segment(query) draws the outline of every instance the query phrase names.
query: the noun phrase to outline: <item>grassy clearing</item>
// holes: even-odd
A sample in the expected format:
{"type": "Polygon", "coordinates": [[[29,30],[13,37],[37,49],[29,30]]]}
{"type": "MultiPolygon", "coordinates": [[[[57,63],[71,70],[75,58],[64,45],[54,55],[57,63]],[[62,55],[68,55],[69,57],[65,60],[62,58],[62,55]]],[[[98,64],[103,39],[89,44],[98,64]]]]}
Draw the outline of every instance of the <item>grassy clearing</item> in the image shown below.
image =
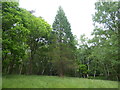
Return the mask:
{"type": "Polygon", "coordinates": [[[7,75],[3,76],[3,88],[118,88],[118,82],[113,81],[101,80],[86,79],[82,78],[66,77],[63,78],[55,76],[41,76],[33,75],[29,76],[25,75],[7,75]]]}
{"type": "Polygon", "coordinates": [[[2,89],[2,76],[0,74],[0,90],[2,89]]]}

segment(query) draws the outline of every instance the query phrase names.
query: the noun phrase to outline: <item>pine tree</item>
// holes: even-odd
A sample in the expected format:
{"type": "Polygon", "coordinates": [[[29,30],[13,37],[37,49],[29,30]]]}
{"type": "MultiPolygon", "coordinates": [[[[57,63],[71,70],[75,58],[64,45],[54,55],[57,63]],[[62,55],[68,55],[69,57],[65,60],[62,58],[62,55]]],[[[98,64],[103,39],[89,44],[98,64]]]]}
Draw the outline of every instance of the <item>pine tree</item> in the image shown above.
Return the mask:
{"type": "Polygon", "coordinates": [[[57,74],[58,72],[59,76],[63,76],[68,69],[70,70],[70,67],[73,67],[70,65],[73,65],[74,56],[73,52],[75,48],[74,42],[74,38],[72,33],[71,31],[71,27],[69,22],[68,21],[67,17],[66,17],[64,12],[61,6],[60,6],[56,16],[55,19],[55,20],[52,27],[53,27],[53,32],[54,38],[52,43],[54,44],[53,52],[54,56],[53,54],[54,59],[53,62],[54,62],[57,68],[57,74]]]}

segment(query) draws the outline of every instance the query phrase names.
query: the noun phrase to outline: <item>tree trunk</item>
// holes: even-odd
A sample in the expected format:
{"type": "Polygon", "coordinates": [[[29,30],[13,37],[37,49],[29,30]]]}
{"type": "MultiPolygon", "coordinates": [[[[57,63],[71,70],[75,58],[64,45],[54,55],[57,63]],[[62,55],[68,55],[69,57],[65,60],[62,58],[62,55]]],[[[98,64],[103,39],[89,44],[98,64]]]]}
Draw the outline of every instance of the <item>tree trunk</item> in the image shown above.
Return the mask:
{"type": "Polygon", "coordinates": [[[64,76],[63,67],[63,65],[61,61],[60,62],[60,67],[59,76],[62,77],[64,76]]]}
{"type": "Polygon", "coordinates": [[[107,72],[104,64],[104,73],[107,80],[107,72]]]}
{"type": "Polygon", "coordinates": [[[94,72],[94,79],[96,75],[96,69],[94,72]]]}
{"type": "Polygon", "coordinates": [[[29,74],[32,74],[32,59],[30,59],[29,68],[29,74]]]}
{"type": "MultiPolygon", "coordinates": [[[[112,65],[112,69],[114,72],[114,76],[116,76],[116,80],[119,81],[119,76],[117,75],[119,75],[117,71],[113,68],[113,67],[112,65]]],[[[113,75],[113,74],[112,73],[112,75],[113,75]]]]}
{"type": "Polygon", "coordinates": [[[87,74],[87,79],[89,76],[89,74],[87,74]]]}
{"type": "Polygon", "coordinates": [[[106,64],[107,76],[109,76],[109,70],[107,66],[106,64]]]}
{"type": "Polygon", "coordinates": [[[59,76],[62,77],[63,77],[63,72],[62,67],[60,67],[59,76]]]}
{"type": "Polygon", "coordinates": [[[52,67],[50,67],[50,72],[49,70],[50,73],[48,74],[52,75],[52,67]]]}
{"type": "Polygon", "coordinates": [[[84,73],[84,77],[85,79],[85,75],[84,73]]]}
{"type": "Polygon", "coordinates": [[[34,56],[34,53],[32,49],[31,52],[29,64],[29,74],[31,75],[33,71],[33,66],[32,63],[33,65],[32,61],[34,56]]]}
{"type": "Polygon", "coordinates": [[[13,60],[11,60],[8,70],[8,74],[12,74],[13,70],[13,66],[14,64],[13,60]]]}
{"type": "Polygon", "coordinates": [[[10,66],[9,64],[7,71],[7,74],[9,74],[10,66]]]}
{"type": "Polygon", "coordinates": [[[19,74],[23,73],[22,72],[23,65],[20,65],[20,70],[19,74]]]}
{"type": "Polygon", "coordinates": [[[64,76],[63,72],[61,71],[59,76],[62,77],[64,76]]]}
{"type": "Polygon", "coordinates": [[[45,69],[44,67],[41,74],[43,75],[45,70],[45,69]]]}
{"type": "Polygon", "coordinates": [[[12,74],[13,70],[13,64],[10,64],[10,65],[9,69],[8,74],[12,74]]]}
{"type": "MultiPolygon", "coordinates": [[[[89,72],[89,57],[88,59],[88,64],[87,62],[88,70],[89,72]]],[[[89,76],[88,71],[87,73],[87,79],[89,76]]]]}

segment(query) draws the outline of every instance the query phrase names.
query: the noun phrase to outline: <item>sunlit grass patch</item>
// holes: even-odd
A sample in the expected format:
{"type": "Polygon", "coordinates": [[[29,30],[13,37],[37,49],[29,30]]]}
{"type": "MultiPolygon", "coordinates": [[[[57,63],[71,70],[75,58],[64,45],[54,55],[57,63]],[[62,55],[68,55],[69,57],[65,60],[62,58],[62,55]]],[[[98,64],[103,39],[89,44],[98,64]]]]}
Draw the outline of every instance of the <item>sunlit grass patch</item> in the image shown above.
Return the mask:
{"type": "Polygon", "coordinates": [[[100,80],[87,79],[83,78],[67,77],[65,77],[61,78],[63,77],[51,76],[44,76],[30,75],[32,76],[28,75],[5,75],[7,76],[3,76],[3,88],[118,88],[118,82],[114,81],[100,80]]]}

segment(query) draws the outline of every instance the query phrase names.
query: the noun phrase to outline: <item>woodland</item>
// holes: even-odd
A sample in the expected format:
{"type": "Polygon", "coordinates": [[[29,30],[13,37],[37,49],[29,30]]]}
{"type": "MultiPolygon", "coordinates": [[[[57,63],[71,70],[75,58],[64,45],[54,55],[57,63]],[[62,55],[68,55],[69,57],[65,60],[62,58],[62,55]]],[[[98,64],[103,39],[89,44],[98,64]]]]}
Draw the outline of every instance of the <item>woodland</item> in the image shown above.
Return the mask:
{"type": "Polygon", "coordinates": [[[19,7],[19,3],[15,2],[2,2],[2,58],[2,72],[3,76],[12,74],[11,75],[15,74],[22,75],[37,75],[54,76],[65,77],[63,76],[71,77],[75,77],[93,79],[113,80],[118,81],[120,80],[120,60],[118,51],[120,51],[120,45],[119,41],[120,35],[119,36],[120,22],[120,2],[95,2],[95,12],[92,18],[94,25],[94,29],[91,34],[92,38],[89,38],[84,34],[79,37],[79,39],[73,34],[71,29],[71,25],[65,13],[63,8],[59,5],[53,24],[51,25],[44,19],[41,16],[37,17],[33,15],[34,11],[28,11],[25,9],[19,7]]]}

